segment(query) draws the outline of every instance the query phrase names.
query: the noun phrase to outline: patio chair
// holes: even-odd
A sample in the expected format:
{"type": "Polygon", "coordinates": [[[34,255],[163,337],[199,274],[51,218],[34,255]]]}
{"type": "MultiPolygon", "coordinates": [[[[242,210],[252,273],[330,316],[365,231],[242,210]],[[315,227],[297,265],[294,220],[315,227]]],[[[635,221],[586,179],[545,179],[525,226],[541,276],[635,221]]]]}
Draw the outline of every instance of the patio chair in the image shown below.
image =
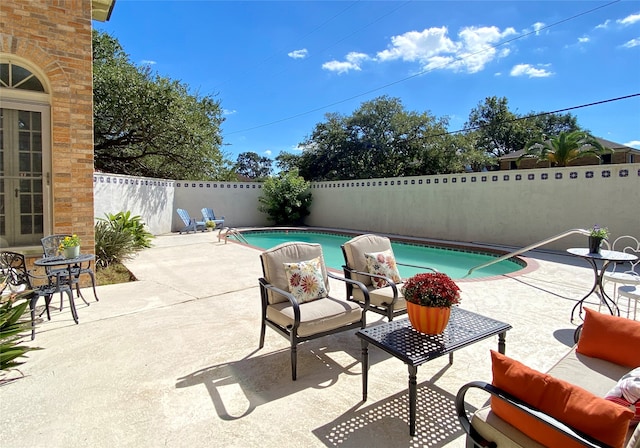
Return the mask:
{"type": "Polygon", "coordinates": [[[215,224],[215,228],[214,226],[213,230],[218,229],[220,229],[224,227],[224,221],[225,217],[223,215],[220,219],[216,218],[213,209],[209,208],[202,208],[201,211],[204,220],[206,225],[207,220],[208,221],[213,221],[215,224]]]}
{"type": "Polygon", "coordinates": [[[627,318],[630,314],[631,300],[634,300],[634,320],[636,319],[637,313],[637,303],[640,296],[640,242],[636,237],[625,235],[615,239],[611,245],[611,250],[628,253],[639,257],[638,259],[632,262],[620,263],[612,263],[612,269],[604,272],[602,279],[603,283],[608,282],[613,283],[613,299],[617,305],[621,297],[627,298],[627,318]],[[618,283],[623,286],[617,287],[618,283]]]}
{"type": "Polygon", "coordinates": [[[185,226],[185,227],[178,232],[181,234],[184,232],[188,233],[191,231],[196,232],[199,230],[206,231],[206,223],[203,221],[198,221],[194,218],[192,218],[186,210],[178,208],[176,213],[179,215],[185,226]]]}
{"type": "MultiPolygon", "coordinates": [[[[356,237],[341,245],[345,263],[343,267],[345,277],[359,281],[366,286],[370,302],[365,309],[387,317],[390,322],[394,317],[407,312],[406,302],[400,290],[402,280],[397,269],[395,259],[389,238],[372,234],[364,234],[356,237]]],[[[352,300],[364,306],[364,296],[360,291],[353,288],[348,282],[346,286],[348,300],[352,300]]],[[[425,267],[424,269],[436,272],[435,269],[425,267]]]]}
{"type": "Polygon", "coordinates": [[[37,276],[28,271],[26,267],[25,257],[21,254],[9,251],[2,251],[0,254],[0,273],[4,276],[10,289],[15,291],[26,290],[32,291],[29,301],[32,325],[31,339],[35,339],[35,313],[37,301],[41,297],[45,297],[45,310],[47,315],[47,319],[50,320],[50,311],[49,306],[53,295],[58,292],[67,294],[69,298],[72,313],[75,313],[75,305],[73,301],[73,295],[69,286],[60,281],[52,282],[49,276],[37,276]],[[37,286],[32,285],[32,279],[39,279],[47,282],[37,286]]]}
{"type": "Polygon", "coordinates": [[[259,281],[262,307],[261,330],[259,348],[264,348],[266,325],[290,340],[292,378],[295,382],[297,375],[297,347],[299,343],[331,334],[354,329],[366,328],[366,314],[358,304],[329,296],[329,278],[340,280],[362,289],[365,303],[369,303],[367,289],[359,282],[334,275],[326,270],[321,246],[315,243],[290,242],[279,245],[260,254],[263,276],[259,281]]]}
{"type": "MultiPolygon", "coordinates": [[[[83,274],[89,275],[91,280],[94,297],[96,301],[99,301],[96,290],[96,285],[95,274],[91,266],[91,262],[89,262],[85,265],[79,264],[77,268],[71,274],[73,277],[73,282],[75,283],[78,296],[87,304],[88,304],[80,290],[79,283],[79,276],[83,274]]],[[[52,257],[58,255],[60,243],[64,238],[72,235],[64,234],[55,234],[44,237],[40,240],[43,248],[43,253],[45,257],[52,257]]],[[[59,279],[66,283],[67,281],[68,270],[65,268],[45,268],[46,273],[52,276],[52,279],[59,279]]],[[[61,310],[62,308],[62,294],[61,296],[61,310]]]]}

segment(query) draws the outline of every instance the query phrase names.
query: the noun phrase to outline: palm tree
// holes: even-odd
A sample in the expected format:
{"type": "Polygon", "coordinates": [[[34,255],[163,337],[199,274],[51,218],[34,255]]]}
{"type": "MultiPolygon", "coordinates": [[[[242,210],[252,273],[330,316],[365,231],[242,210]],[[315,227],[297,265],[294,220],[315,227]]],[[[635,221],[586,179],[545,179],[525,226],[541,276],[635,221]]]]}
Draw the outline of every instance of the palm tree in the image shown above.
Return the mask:
{"type": "Polygon", "coordinates": [[[583,131],[573,131],[569,132],[562,132],[558,136],[543,140],[535,140],[528,143],[523,154],[517,160],[518,165],[523,158],[535,158],[541,161],[548,160],[552,166],[565,167],[572,161],[587,156],[596,156],[599,160],[601,155],[612,152],[609,148],[604,147],[597,139],[588,133],[583,131]]]}

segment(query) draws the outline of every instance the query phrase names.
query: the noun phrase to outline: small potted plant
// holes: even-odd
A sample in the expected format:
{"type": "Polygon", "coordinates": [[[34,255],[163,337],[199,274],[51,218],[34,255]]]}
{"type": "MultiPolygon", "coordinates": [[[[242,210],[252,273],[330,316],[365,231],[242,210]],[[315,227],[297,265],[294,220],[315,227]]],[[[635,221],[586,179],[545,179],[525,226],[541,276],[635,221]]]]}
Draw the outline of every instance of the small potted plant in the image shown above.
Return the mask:
{"type": "Polygon", "coordinates": [[[439,334],[443,332],[447,325],[450,316],[451,306],[460,303],[460,289],[450,277],[443,273],[419,273],[405,281],[401,289],[407,304],[407,310],[411,324],[418,331],[428,334],[439,334]]]}
{"type": "Polygon", "coordinates": [[[75,234],[71,236],[65,236],[60,242],[59,246],[59,250],[65,258],[70,259],[78,257],[80,253],[80,241],[79,237],[75,234]]]}
{"type": "Polygon", "coordinates": [[[216,225],[215,221],[211,220],[206,220],[205,224],[206,228],[210,231],[212,231],[215,229],[216,225]]]}
{"type": "Polygon", "coordinates": [[[590,231],[589,238],[589,253],[600,253],[601,242],[609,237],[609,231],[607,227],[601,227],[595,224],[590,231]]]}

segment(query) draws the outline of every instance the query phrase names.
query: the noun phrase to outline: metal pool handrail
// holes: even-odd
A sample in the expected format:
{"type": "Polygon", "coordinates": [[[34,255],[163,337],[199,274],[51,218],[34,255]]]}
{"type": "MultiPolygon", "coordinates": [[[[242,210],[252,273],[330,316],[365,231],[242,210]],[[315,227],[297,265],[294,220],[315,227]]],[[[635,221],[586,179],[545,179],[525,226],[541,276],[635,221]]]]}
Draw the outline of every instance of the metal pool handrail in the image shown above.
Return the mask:
{"type": "Polygon", "coordinates": [[[490,261],[471,268],[465,276],[464,278],[468,277],[474,271],[508,259],[544,245],[570,235],[575,234],[589,235],[591,231],[583,229],[571,229],[559,234],[532,244],[526,247],[502,256],[490,261]]]}

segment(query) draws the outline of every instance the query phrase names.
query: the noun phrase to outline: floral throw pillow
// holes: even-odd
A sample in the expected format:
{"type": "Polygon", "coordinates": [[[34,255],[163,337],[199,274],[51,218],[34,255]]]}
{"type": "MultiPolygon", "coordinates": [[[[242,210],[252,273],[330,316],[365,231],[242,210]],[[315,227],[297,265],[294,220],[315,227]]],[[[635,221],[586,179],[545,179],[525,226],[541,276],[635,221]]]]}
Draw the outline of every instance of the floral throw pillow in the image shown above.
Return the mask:
{"type": "MultiPolygon", "coordinates": [[[[401,278],[396,263],[392,250],[390,249],[381,252],[365,253],[365,257],[368,271],[371,274],[384,276],[390,279],[395,283],[401,283],[401,278]]],[[[372,278],[372,282],[375,288],[381,288],[387,286],[387,281],[379,278],[372,278]]]]}
{"type": "Polygon", "coordinates": [[[284,263],[284,267],[288,283],[289,290],[299,303],[302,303],[321,298],[327,297],[328,293],[326,289],[322,273],[320,256],[311,260],[294,263],[284,263]]]}

